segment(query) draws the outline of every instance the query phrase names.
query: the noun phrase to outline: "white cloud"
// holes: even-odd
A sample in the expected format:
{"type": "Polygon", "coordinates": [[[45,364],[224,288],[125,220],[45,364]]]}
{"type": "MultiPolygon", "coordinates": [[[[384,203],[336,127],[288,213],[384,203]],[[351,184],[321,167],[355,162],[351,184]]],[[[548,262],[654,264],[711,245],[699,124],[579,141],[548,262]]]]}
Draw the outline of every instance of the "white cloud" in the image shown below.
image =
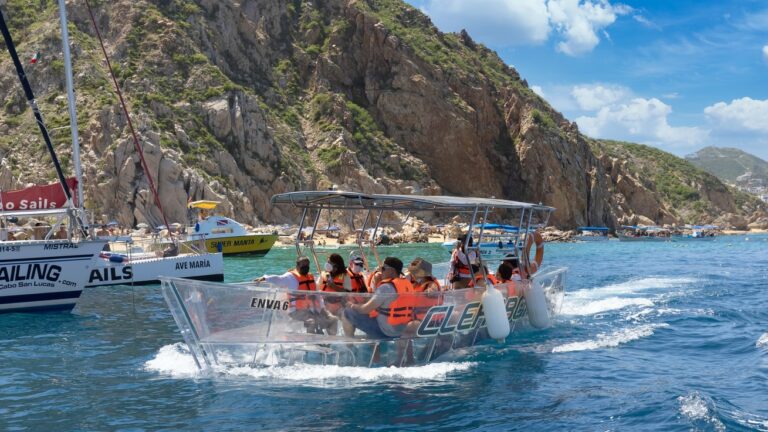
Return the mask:
{"type": "Polygon", "coordinates": [[[544,91],[542,87],[537,85],[531,85],[530,87],[532,91],[538,95],[543,98],[546,98],[544,91]]]}
{"type": "Polygon", "coordinates": [[[599,34],[607,35],[606,28],[615,22],[618,16],[633,13],[633,8],[619,4],[612,5],[606,0],[427,0],[422,10],[430,16],[437,26],[446,31],[457,31],[465,27],[475,39],[487,44],[505,46],[539,44],[547,41],[554,32],[561,41],[557,45],[557,50],[572,57],[592,51],[600,42],[599,34]]]}
{"type": "Polygon", "coordinates": [[[745,96],[744,98],[733,100],[729,103],[719,102],[704,109],[704,113],[721,128],[732,130],[745,130],[768,133],[768,100],[755,100],[745,96]]]}
{"type": "Polygon", "coordinates": [[[592,51],[599,42],[597,33],[615,22],[617,16],[629,13],[632,9],[626,6],[620,5],[613,6],[606,1],[597,2],[574,0],[549,0],[547,4],[551,23],[556,30],[566,39],[558,44],[558,50],[568,55],[575,56],[592,51]]]}
{"type": "Polygon", "coordinates": [[[589,111],[596,111],[606,106],[613,104],[629,97],[631,92],[628,88],[616,85],[588,84],[586,85],[575,85],[571,91],[571,96],[575,99],[577,104],[581,109],[589,111]]]}
{"type": "Polygon", "coordinates": [[[766,61],[768,61],[768,45],[764,45],[766,46],[763,46],[762,51],[763,59],[766,61]]]}
{"type": "Polygon", "coordinates": [[[575,120],[581,131],[596,138],[604,138],[619,139],[645,143],[668,148],[693,148],[701,146],[707,141],[709,132],[699,127],[674,127],[669,124],[668,117],[672,113],[672,108],[658,99],[635,98],[624,103],[605,106],[598,111],[594,117],[586,116],[579,117],[575,120]]]}
{"type": "Polygon", "coordinates": [[[423,9],[438,27],[446,31],[457,31],[465,27],[472,37],[487,44],[495,44],[509,46],[514,45],[537,44],[545,42],[549,36],[550,28],[547,10],[544,0],[477,0],[473,1],[459,0],[429,0],[423,9]]]}

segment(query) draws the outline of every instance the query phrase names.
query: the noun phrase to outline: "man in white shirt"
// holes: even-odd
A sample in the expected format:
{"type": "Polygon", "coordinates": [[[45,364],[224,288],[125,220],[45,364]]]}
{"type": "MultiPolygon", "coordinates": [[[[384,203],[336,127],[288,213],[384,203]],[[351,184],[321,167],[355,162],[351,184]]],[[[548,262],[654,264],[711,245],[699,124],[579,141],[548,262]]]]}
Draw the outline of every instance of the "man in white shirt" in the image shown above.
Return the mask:
{"type": "MultiPolygon", "coordinates": [[[[328,312],[325,308],[321,296],[297,296],[292,299],[289,314],[292,318],[303,322],[308,332],[313,333],[323,333],[323,329],[328,335],[336,335],[338,330],[338,318],[328,312]],[[296,307],[299,302],[307,303],[306,307],[296,307]]],[[[290,292],[307,291],[317,291],[315,278],[310,273],[310,262],[308,257],[299,257],[296,262],[296,268],[288,271],[281,275],[265,275],[255,279],[254,282],[262,282],[286,289],[290,292]]]]}

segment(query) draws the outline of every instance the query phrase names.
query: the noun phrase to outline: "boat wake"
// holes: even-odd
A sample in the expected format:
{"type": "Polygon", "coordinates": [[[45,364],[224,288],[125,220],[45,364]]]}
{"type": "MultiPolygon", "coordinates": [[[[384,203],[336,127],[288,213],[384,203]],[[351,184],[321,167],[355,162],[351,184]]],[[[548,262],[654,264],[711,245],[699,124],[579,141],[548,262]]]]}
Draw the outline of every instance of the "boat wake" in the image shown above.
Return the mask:
{"type": "MultiPolygon", "coordinates": [[[[438,362],[416,367],[399,367],[377,368],[326,366],[299,364],[288,366],[259,366],[215,367],[213,376],[247,377],[272,381],[280,381],[301,382],[308,385],[316,384],[325,386],[336,381],[345,385],[392,381],[400,383],[404,381],[441,381],[447,379],[451,373],[466,371],[478,364],[474,362],[438,362]]],[[[203,376],[196,366],[193,358],[183,342],[162,346],[155,357],[144,364],[145,370],[176,378],[194,378],[203,376]]]]}
{"type": "Polygon", "coordinates": [[[693,423],[695,430],[708,430],[725,431],[726,427],[717,417],[716,408],[714,402],[708,397],[702,395],[698,392],[692,392],[687,395],[678,397],[679,409],[679,413],[693,423]]]}
{"type": "Polygon", "coordinates": [[[611,311],[624,309],[631,306],[650,307],[654,306],[654,299],[640,294],[653,290],[658,290],[683,287],[694,283],[698,280],[691,278],[680,278],[652,277],[632,280],[616,284],[612,284],[600,287],[578,290],[566,294],[562,310],[562,315],[579,316],[590,316],[611,311]]]}
{"type": "Polygon", "coordinates": [[[768,333],[763,333],[756,343],[756,347],[761,348],[766,347],[764,348],[768,348],[768,333]]]}
{"type": "Polygon", "coordinates": [[[668,327],[668,324],[648,324],[630,328],[621,329],[609,334],[602,333],[597,335],[595,339],[570,343],[559,345],[553,348],[552,352],[557,353],[578,351],[593,350],[605,348],[612,348],[632,341],[651,336],[657,328],[668,327]]]}

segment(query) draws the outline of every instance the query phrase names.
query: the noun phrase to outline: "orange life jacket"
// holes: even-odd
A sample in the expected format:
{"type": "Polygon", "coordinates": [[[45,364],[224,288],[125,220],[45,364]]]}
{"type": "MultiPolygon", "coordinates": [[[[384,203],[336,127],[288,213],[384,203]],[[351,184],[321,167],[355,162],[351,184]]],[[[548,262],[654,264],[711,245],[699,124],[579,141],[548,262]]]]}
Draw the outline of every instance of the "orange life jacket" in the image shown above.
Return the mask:
{"type": "Polygon", "coordinates": [[[368,289],[368,292],[373,293],[375,288],[373,282],[374,282],[374,278],[377,274],[381,273],[377,270],[375,270],[369,274],[366,281],[366,285],[368,289]]]}
{"type": "Polygon", "coordinates": [[[413,320],[413,296],[406,295],[414,290],[411,282],[403,278],[396,278],[394,279],[383,279],[377,286],[377,288],[383,284],[390,283],[396,288],[397,298],[390,303],[389,308],[380,307],[368,314],[371,318],[375,318],[380,314],[388,316],[388,323],[393,326],[405,324],[413,320]]]}
{"type": "Polygon", "coordinates": [[[361,293],[365,293],[369,290],[367,290],[363,275],[359,273],[355,273],[351,270],[347,268],[347,273],[350,277],[352,292],[361,293]]]}
{"type": "Polygon", "coordinates": [[[344,281],[345,273],[340,273],[342,274],[337,275],[332,278],[334,283],[338,288],[333,288],[327,283],[327,279],[323,279],[321,282],[320,290],[328,292],[345,292],[343,285],[344,281]]]}
{"type": "MultiPolygon", "coordinates": [[[[320,290],[326,292],[346,292],[343,287],[345,272],[333,277],[333,281],[337,288],[332,288],[325,278],[321,281],[320,290]]],[[[325,296],[324,299],[326,303],[333,304],[342,303],[342,296],[325,296]]]]}
{"type": "MultiPolygon", "coordinates": [[[[458,250],[454,250],[452,257],[452,261],[455,268],[459,275],[461,275],[464,277],[470,277],[471,274],[470,267],[462,262],[461,261],[458,256],[458,250]]],[[[468,260],[469,256],[465,254],[468,260]]]]}
{"type": "MultiPolygon", "coordinates": [[[[486,280],[493,285],[495,285],[499,283],[499,282],[495,277],[495,276],[489,273],[486,276],[486,280]]],[[[482,278],[482,273],[476,273],[474,281],[471,281],[469,285],[470,287],[474,287],[477,281],[480,281],[482,278]]]]}
{"type": "MultiPolygon", "coordinates": [[[[315,279],[313,274],[309,273],[305,276],[301,275],[295,268],[289,272],[297,279],[299,286],[299,290],[312,291],[316,291],[317,289],[315,279]]],[[[304,309],[308,309],[311,305],[312,301],[307,298],[307,296],[302,294],[303,295],[294,295],[290,296],[290,301],[295,303],[295,307],[297,310],[304,309]]]]}
{"type": "MultiPolygon", "coordinates": [[[[425,295],[413,296],[412,300],[415,319],[422,320],[429,309],[434,306],[442,304],[442,296],[436,293],[436,297],[430,297],[425,295]]],[[[427,287],[432,283],[436,284],[438,288],[438,292],[442,291],[438,280],[431,276],[428,276],[423,283],[413,285],[413,292],[420,293],[426,292],[427,287]]]]}

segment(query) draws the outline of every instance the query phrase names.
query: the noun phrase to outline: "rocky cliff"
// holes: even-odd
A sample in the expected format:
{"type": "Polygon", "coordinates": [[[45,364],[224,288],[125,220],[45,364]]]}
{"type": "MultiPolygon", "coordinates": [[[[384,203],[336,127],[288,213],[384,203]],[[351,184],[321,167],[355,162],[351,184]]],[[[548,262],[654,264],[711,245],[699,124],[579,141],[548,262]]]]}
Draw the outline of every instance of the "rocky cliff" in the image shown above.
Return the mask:
{"type": "MultiPolygon", "coordinates": [[[[531,90],[517,72],[465,33],[441,34],[423,14],[398,0],[265,1],[261,0],[92,0],[98,25],[127,98],[169,219],[184,220],[187,198],[225,201],[226,211],[246,223],[283,222],[291,214],[268,205],[271,194],[300,189],[329,187],[376,192],[493,196],[544,203],[558,208],[551,223],[567,227],[585,224],[614,226],[644,217],[656,222],[707,221],[726,211],[746,218],[761,211],[754,202],[740,202],[714,177],[695,185],[701,205],[689,213],[687,198],[665,192],[661,185],[644,174],[637,151],[631,159],[614,146],[593,142],[531,90]]],[[[159,221],[112,87],[83,1],[68,3],[88,206],[98,215],[130,225],[142,220],[159,221]]],[[[0,0],[21,53],[43,52],[43,59],[27,71],[51,129],[66,126],[67,117],[57,13],[55,1],[0,0]]],[[[1,188],[53,179],[9,59],[4,55],[0,64],[0,88],[7,97],[0,115],[0,128],[1,188]]],[[[54,136],[66,165],[71,166],[67,132],[54,136]]]]}
{"type": "Polygon", "coordinates": [[[730,184],[740,184],[746,186],[751,183],[764,185],[768,186],[768,162],[756,156],[735,148],[711,147],[706,147],[686,157],[686,160],[730,184]]]}

